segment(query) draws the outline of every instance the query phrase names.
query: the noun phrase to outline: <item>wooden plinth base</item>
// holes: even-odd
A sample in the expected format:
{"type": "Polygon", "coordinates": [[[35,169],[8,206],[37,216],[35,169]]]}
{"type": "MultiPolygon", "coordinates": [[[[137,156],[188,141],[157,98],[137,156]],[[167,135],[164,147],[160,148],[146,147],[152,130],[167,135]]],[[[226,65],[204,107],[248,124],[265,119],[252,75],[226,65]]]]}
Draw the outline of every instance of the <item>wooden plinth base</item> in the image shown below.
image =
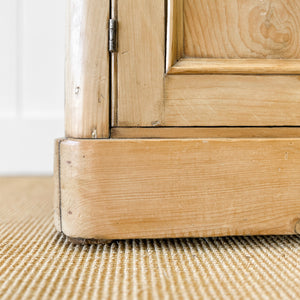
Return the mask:
{"type": "Polygon", "coordinates": [[[119,139],[87,140],[65,139],[56,141],[56,166],[55,221],[57,229],[71,238],[108,240],[134,238],[199,237],[234,235],[281,234],[299,234],[300,206],[300,139],[295,138],[245,139],[216,139],[119,139]]]}

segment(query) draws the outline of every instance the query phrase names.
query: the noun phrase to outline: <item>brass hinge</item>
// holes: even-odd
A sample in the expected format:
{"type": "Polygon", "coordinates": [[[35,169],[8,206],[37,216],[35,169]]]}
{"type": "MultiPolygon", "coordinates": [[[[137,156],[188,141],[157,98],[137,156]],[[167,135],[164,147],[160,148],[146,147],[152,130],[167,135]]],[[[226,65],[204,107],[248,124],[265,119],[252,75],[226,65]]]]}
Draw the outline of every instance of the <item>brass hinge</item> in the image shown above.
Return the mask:
{"type": "Polygon", "coordinates": [[[109,52],[117,52],[117,20],[115,19],[109,19],[109,29],[108,36],[109,34],[108,41],[108,46],[109,52]]]}

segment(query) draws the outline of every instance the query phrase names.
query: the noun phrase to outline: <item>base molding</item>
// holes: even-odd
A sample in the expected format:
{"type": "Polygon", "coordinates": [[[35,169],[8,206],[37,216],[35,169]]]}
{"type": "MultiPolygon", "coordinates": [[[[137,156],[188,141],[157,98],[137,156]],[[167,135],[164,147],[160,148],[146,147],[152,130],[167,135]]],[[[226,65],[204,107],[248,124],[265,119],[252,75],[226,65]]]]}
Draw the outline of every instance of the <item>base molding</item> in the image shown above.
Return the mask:
{"type": "Polygon", "coordinates": [[[55,177],[56,187],[54,202],[56,228],[70,238],[94,240],[106,240],[140,238],[204,237],[213,236],[240,235],[299,234],[300,208],[300,138],[284,138],[234,139],[214,138],[212,139],[96,139],[92,140],[76,139],[61,139],[56,141],[55,177]]]}

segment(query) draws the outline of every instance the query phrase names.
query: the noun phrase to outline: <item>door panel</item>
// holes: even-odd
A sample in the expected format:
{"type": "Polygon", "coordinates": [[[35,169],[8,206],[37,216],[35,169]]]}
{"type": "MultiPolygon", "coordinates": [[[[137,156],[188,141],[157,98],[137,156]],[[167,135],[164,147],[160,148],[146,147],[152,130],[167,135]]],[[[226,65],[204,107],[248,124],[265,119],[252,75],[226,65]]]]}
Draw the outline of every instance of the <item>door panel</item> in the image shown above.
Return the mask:
{"type": "Polygon", "coordinates": [[[118,82],[117,109],[117,119],[116,126],[281,126],[300,126],[300,47],[300,4],[295,0],[288,1],[278,0],[169,0],[165,2],[161,0],[124,0],[119,2],[118,14],[119,22],[118,82]]]}
{"type": "Polygon", "coordinates": [[[300,5],[299,1],[275,0],[184,0],[184,19],[183,23],[184,29],[184,54],[188,57],[211,58],[270,58],[274,59],[285,58],[300,58],[300,50],[299,46],[300,38],[300,5]]]}

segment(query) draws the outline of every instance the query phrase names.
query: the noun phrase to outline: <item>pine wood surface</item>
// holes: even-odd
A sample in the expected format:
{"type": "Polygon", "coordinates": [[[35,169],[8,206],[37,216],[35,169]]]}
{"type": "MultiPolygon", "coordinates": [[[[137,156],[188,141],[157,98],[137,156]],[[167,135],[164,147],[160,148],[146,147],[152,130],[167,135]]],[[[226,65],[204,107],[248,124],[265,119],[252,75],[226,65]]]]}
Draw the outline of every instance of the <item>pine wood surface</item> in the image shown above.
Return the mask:
{"type": "Polygon", "coordinates": [[[162,119],[163,109],[163,87],[165,51],[165,14],[164,1],[158,0],[123,0],[118,2],[119,41],[118,58],[118,117],[117,126],[127,126],[134,124],[137,126],[154,126],[163,123],[162,119]]]}
{"type": "Polygon", "coordinates": [[[170,0],[166,8],[162,0],[125,0],[114,2],[90,0],[83,2],[69,0],[66,89],[66,135],[77,139],[59,140],[56,147],[55,173],[56,183],[54,203],[56,228],[72,238],[105,239],[151,238],[271,234],[294,234],[299,232],[299,161],[299,150],[298,128],[282,126],[299,126],[300,90],[298,70],[297,52],[290,56],[294,44],[287,44],[285,26],[295,31],[293,23],[285,24],[286,6],[295,4],[291,0],[285,7],[280,0],[263,2],[242,0],[236,6],[236,0],[222,2],[212,1],[204,7],[223,21],[222,9],[230,7],[232,20],[240,19],[251,7],[251,11],[263,11],[268,3],[268,17],[260,28],[270,39],[274,38],[283,47],[281,53],[273,44],[262,41],[259,48],[255,43],[245,50],[243,36],[252,25],[237,32],[228,31],[240,47],[234,55],[227,43],[233,45],[221,30],[224,40],[215,39],[216,43],[225,42],[226,48],[208,41],[205,50],[215,54],[214,60],[200,58],[186,59],[185,47],[197,48],[199,36],[190,30],[199,20],[194,20],[205,1],[197,0],[195,9],[186,10],[183,0],[170,0]],[[107,26],[109,15],[118,19],[118,52],[112,55],[109,63],[107,47],[107,26]],[[225,50],[227,59],[219,60],[225,50]],[[111,103],[109,103],[109,86],[111,86],[111,103]],[[254,55],[247,58],[248,49],[254,55]],[[207,128],[178,128],[202,126],[207,128]],[[110,131],[110,117],[114,128],[110,131]],[[264,47],[265,52],[260,52],[260,47],[264,47]],[[234,35],[241,34],[241,40],[234,35]]]}
{"type": "Polygon", "coordinates": [[[67,0],[67,7],[66,48],[66,57],[65,116],[65,133],[67,137],[88,138],[105,138],[109,137],[109,75],[108,32],[108,23],[110,7],[110,0],[89,0],[83,1],[67,0]]]}
{"type": "Polygon", "coordinates": [[[298,167],[300,160],[299,151],[300,139],[182,139],[70,140],[60,141],[60,175],[55,178],[60,180],[60,200],[62,231],[71,237],[105,239],[186,237],[269,234],[294,234],[299,220],[300,204],[299,200],[300,186],[299,181],[300,171],[298,167]]]}
{"type": "Polygon", "coordinates": [[[274,58],[284,59],[295,58],[300,58],[300,51],[299,47],[300,39],[300,4],[298,0],[292,0],[288,1],[282,0],[211,0],[184,0],[184,54],[188,57],[213,58],[274,58]]]}
{"type": "Polygon", "coordinates": [[[290,59],[286,60],[280,59],[207,59],[183,58],[169,68],[167,74],[280,74],[300,74],[300,59],[290,59]]]}
{"type": "Polygon", "coordinates": [[[167,0],[167,18],[166,41],[166,72],[179,60],[184,56],[184,0],[167,0]]]}
{"type": "Polygon", "coordinates": [[[300,68],[297,51],[294,43],[298,37],[297,17],[298,5],[295,1],[286,2],[280,1],[219,1],[195,0],[191,1],[171,0],[167,2],[167,15],[164,16],[164,8],[157,3],[132,0],[118,2],[118,17],[120,22],[118,65],[118,96],[114,127],[139,127],[222,126],[299,126],[300,96],[299,76],[300,68]],[[214,56],[205,55],[187,58],[186,48],[191,49],[191,40],[195,48],[200,44],[216,52],[214,56]],[[257,23],[260,27],[259,35],[265,26],[269,28],[265,38],[258,36],[253,37],[253,45],[243,36],[255,31],[257,23]],[[219,30],[216,38],[211,35],[201,35],[200,31],[219,30]],[[288,32],[288,41],[280,42],[282,36],[288,32]],[[259,11],[261,18],[254,24],[254,17],[259,11]],[[202,10],[205,15],[200,21],[198,17],[202,10]],[[167,25],[165,34],[163,18],[167,25]],[[296,16],[288,21],[287,16],[296,16]],[[228,22],[234,27],[225,26],[228,22]],[[242,26],[240,30],[233,26],[242,26]],[[251,24],[245,25],[247,19],[251,24]],[[216,23],[210,27],[210,22],[216,23]],[[229,51],[236,51],[234,55],[229,51]],[[219,45],[222,41],[225,46],[219,45]],[[163,57],[166,49],[166,58],[163,57]],[[166,46],[164,36],[166,33],[166,46]],[[247,56],[248,52],[254,54],[247,56]],[[227,54],[221,55],[222,51],[227,54]]]}
{"type": "Polygon", "coordinates": [[[299,76],[254,76],[232,75],[225,76],[221,75],[176,75],[165,78],[165,102],[164,113],[165,117],[164,126],[273,126],[297,126],[300,122],[300,93],[299,76]]]}

